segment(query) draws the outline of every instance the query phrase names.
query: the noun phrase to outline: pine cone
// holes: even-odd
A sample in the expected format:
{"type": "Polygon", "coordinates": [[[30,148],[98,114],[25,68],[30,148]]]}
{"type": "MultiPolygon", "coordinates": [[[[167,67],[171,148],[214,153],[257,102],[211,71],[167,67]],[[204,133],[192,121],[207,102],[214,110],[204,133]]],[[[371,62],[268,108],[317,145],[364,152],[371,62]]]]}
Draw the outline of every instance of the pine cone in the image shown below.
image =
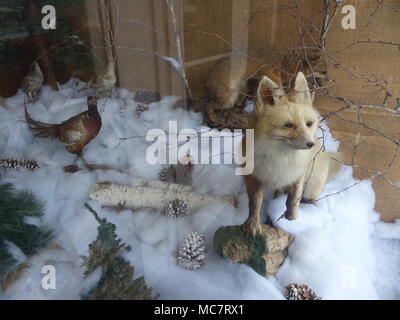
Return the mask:
{"type": "Polygon", "coordinates": [[[179,249],[179,255],[177,258],[177,265],[182,268],[190,270],[195,270],[199,268],[204,262],[205,256],[205,242],[204,237],[200,235],[196,232],[191,232],[186,234],[184,242],[181,245],[179,249]]]}
{"type": "Polygon", "coordinates": [[[175,174],[176,176],[175,170],[173,165],[170,165],[163,167],[159,173],[159,177],[161,181],[168,182],[176,182],[176,179],[175,174]]]}
{"type": "Polygon", "coordinates": [[[2,158],[4,159],[0,159],[0,166],[6,169],[13,170],[17,169],[19,167],[23,167],[31,171],[33,171],[39,168],[39,167],[36,161],[32,160],[19,159],[11,158],[2,158]]]}
{"type": "Polygon", "coordinates": [[[183,164],[179,163],[175,165],[170,165],[163,167],[159,173],[159,177],[161,181],[168,182],[172,182],[174,183],[190,185],[191,184],[193,167],[193,162],[189,160],[187,164],[183,164]]]}
{"type": "Polygon", "coordinates": [[[133,100],[138,103],[141,103],[147,105],[151,103],[160,101],[161,100],[161,96],[159,92],[151,90],[143,89],[136,92],[134,97],[133,100]]]}
{"type": "Polygon", "coordinates": [[[176,199],[172,201],[171,201],[166,205],[162,211],[163,216],[164,215],[178,218],[183,217],[189,214],[189,209],[188,205],[184,200],[176,199]]]}
{"type": "Polygon", "coordinates": [[[140,118],[141,114],[150,108],[148,107],[150,106],[140,103],[139,103],[136,109],[136,118],[140,118]]]}
{"type": "Polygon", "coordinates": [[[68,173],[74,173],[81,170],[77,165],[73,164],[69,165],[68,165],[64,167],[63,166],[63,170],[68,173]]]}
{"type": "Polygon", "coordinates": [[[191,156],[186,156],[187,158],[187,164],[183,164],[179,162],[178,164],[174,166],[176,179],[176,183],[191,185],[192,181],[192,174],[194,165],[191,156]]]}
{"type": "Polygon", "coordinates": [[[299,284],[293,283],[286,286],[285,287],[285,298],[288,300],[321,300],[321,298],[316,295],[308,286],[304,284],[299,284]]]}

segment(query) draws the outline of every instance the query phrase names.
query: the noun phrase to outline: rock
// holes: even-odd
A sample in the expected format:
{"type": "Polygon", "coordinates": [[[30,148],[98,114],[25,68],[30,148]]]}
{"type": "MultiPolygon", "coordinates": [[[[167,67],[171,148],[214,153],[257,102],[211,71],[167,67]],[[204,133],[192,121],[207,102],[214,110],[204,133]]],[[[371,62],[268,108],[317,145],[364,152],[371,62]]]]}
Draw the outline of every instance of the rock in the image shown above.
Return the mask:
{"type": "Polygon", "coordinates": [[[217,253],[231,261],[237,263],[242,263],[246,264],[252,268],[258,273],[263,276],[270,277],[275,275],[278,269],[284,261],[287,255],[287,249],[293,239],[291,235],[283,230],[278,228],[272,227],[268,225],[262,225],[262,232],[253,236],[249,235],[243,230],[242,226],[225,226],[218,229],[214,236],[214,248],[217,253]]]}

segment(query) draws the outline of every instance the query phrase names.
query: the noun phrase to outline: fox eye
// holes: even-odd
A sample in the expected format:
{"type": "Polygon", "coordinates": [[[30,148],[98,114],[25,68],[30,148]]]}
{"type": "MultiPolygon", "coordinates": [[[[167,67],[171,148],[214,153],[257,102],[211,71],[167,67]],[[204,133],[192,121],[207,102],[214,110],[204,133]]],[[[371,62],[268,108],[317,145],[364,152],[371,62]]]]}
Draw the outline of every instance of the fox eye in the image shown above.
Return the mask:
{"type": "Polygon", "coordinates": [[[313,122],[312,121],[308,121],[306,124],[307,127],[311,127],[313,124],[313,122]]]}
{"type": "Polygon", "coordinates": [[[287,123],[283,126],[285,127],[288,128],[292,128],[295,126],[291,123],[287,123]]]}

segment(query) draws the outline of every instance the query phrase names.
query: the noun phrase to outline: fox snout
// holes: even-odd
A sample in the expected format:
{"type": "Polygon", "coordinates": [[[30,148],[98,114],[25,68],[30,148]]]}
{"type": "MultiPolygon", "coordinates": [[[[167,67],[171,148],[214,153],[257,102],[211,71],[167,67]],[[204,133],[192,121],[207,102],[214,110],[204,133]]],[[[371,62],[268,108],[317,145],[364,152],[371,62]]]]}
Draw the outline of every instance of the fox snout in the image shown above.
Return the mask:
{"type": "Polygon", "coordinates": [[[308,138],[304,137],[302,139],[295,142],[295,146],[296,145],[298,149],[301,149],[305,150],[310,149],[315,146],[316,143],[314,139],[307,137],[308,138]]]}
{"type": "Polygon", "coordinates": [[[302,143],[304,149],[311,149],[315,144],[315,140],[313,139],[307,138],[303,140],[302,143]]]}

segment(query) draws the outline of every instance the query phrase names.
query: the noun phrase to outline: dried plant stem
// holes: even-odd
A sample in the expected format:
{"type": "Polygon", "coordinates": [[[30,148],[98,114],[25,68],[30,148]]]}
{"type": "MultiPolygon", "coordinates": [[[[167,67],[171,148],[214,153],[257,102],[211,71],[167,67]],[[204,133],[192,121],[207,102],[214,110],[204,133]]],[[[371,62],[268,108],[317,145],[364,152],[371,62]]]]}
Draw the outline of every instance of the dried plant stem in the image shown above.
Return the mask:
{"type": "Polygon", "coordinates": [[[114,56],[115,40],[112,23],[112,5],[111,0],[98,0],[98,7],[104,24],[98,23],[100,27],[100,31],[102,31],[106,50],[107,56],[107,62],[115,62],[114,56]]]}
{"type": "Polygon", "coordinates": [[[187,92],[189,99],[193,99],[193,95],[189,85],[189,83],[187,79],[184,67],[184,63],[183,59],[182,54],[181,40],[178,33],[177,25],[177,21],[174,7],[173,2],[173,0],[166,0],[166,3],[169,9],[172,23],[174,36],[175,36],[176,46],[178,56],[178,60],[180,64],[180,66],[179,71],[183,79],[187,92]]]}
{"type": "Polygon", "coordinates": [[[338,10],[339,4],[338,2],[335,2],[335,6],[332,14],[330,18],[329,12],[330,2],[332,0],[323,0],[324,4],[323,15],[323,22],[321,31],[320,36],[320,41],[319,48],[324,49],[325,49],[326,39],[329,30],[336,15],[338,10]]]}

